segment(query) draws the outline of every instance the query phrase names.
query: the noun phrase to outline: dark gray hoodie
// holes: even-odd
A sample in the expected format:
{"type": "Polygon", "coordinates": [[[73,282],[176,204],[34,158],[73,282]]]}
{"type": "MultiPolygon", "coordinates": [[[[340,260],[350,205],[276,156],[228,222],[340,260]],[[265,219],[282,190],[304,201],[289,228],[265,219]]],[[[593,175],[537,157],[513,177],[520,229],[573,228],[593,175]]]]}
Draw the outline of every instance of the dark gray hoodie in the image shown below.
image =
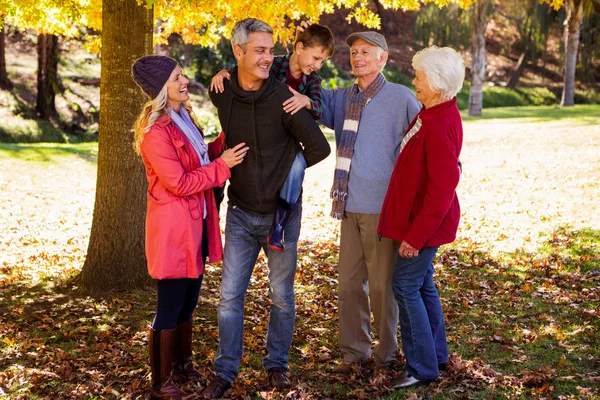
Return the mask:
{"type": "Polygon", "coordinates": [[[261,214],[271,214],[275,210],[277,194],[285,180],[301,143],[304,148],[303,153],[309,167],[326,158],[330,152],[330,146],[311,114],[304,108],[292,115],[283,111],[283,102],[292,96],[287,86],[276,80],[272,73],[258,91],[245,91],[239,86],[237,76],[237,66],[231,70],[231,79],[224,82],[225,88],[224,93],[209,92],[210,98],[217,109],[222,128],[225,133],[226,148],[231,148],[243,141],[250,148],[243,162],[232,169],[228,194],[230,201],[243,209],[261,214]]]}

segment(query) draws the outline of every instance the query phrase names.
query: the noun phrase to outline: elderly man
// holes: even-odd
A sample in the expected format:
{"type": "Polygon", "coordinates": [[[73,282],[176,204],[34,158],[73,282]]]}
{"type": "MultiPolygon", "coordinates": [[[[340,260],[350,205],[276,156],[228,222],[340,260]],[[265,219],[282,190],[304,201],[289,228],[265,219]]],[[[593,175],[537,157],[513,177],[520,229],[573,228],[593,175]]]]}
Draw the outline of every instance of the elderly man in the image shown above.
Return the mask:
{"type": "Polygon", "coordinates": [[[225,242],[220,302],[218,308],[219,344],[214,363],[216,375],[203,393],[204,398],[221,398],[238,374],[242,353],[245,294],[261,247],[268,256],[269,278],[269,291],[271,303],[267,342],[267,354],[263,361],[271,385],[278,388],[290,387],[290,381],[286,374],[288,367],[288,353],[292,340],[295,318],[294,278],[296,270],[297,244],[301,223],[301,200],[291,212],[286,226],[286,245],[283,252],[273,251],[267,247],[266,237],[272,222],[278,191],[282,186],[297,153],[303,144],[303,154],[309,167],[328,157],[330,150],[329,144],[306,107],[293,114],[285,113],[282,104],[293,95],[284,84],[268,73],[274,58],[273,28],[259,20],[250,18],[238,22],[233,29],[231,42],[238,65],[231,70],[231,79],[224,82],[224,91],[220,93],[210,92],[211,101],[216,106],[228,149],[244,141],[249,148],[245,161],[232,169],[228,194],[229,201],[226,219],[225,242]]]}
{"type": "Polygon", "coordinates": [[[389,181],[403,136],[409,124],[421,108],[412,92],[404,86],[387,82],[381,72],[388,58],[388,48],[385,38],[377,32],[368,31],[351,34],[346,41],[350,49],[350,58],[353,74],[358,78],[353,86],[322,93],[324,113],[321,123],[335,130],[337,149],[336,167],[331,196],[333,200],[332,217],[341,220],[339,267],[339,339],[343,360],[333,371],[342,374],[350,374],[353,364],[361,364],[371,356],[371,309],[374,316],[375,328],[380,341],[372,353],[377,367],[393,368],[396,364],[398,311],[391,285],[395,261],[396,248],[392,240],[378,237],[377,230],[380,212],[389,181]]]}

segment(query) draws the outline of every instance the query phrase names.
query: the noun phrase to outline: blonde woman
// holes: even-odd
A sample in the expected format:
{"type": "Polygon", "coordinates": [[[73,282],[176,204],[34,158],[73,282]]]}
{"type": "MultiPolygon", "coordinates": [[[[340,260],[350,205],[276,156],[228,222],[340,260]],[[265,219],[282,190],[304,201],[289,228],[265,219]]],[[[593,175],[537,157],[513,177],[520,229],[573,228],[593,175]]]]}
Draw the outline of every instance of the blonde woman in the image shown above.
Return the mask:
{"type": "Polygon", "coordinates": [[[221,185],[231,176],[230,169],[241,163],[248,149],[243,142],[223,152],[224,137],[220,137],[209,145],[205,143],[202,132],[191,117],[191,108],[186,102],[190,99],[187,90],[188,80],[175,60],[164,56],[145,56],[134,62],[132,69],[133,79],[150,98],[135,124],[135,146],[144,163],[149,184],[146,223],[146,253],[149,273],[157,282],[157,310],[149,335],[149,349],[152,378],[150,398],[185,399],[185,394],[176,386],[176,382],[197,381],[201,378],[192,361],[192,315],[197,303],[206,260],[214,262],[222,259],[223,252],[213,188],[221,185]]]}

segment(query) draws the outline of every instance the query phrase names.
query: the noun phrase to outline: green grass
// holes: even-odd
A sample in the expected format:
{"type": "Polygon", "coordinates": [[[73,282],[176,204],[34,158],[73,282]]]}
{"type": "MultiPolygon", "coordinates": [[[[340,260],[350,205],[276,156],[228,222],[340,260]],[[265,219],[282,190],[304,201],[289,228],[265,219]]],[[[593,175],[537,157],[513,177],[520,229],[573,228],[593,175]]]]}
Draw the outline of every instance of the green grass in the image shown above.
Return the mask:
{"type": "Polygon", "coordinates": [[[527,122],[531,123],[556,121],[562,119],[569,119],[580,124],[596,124],[600,123],[600,105],[596,104],[592,105],[577,105],[570,107],[545,106],[506,107],[483,109],[481,117],[469,117],[466,111],[461,111],[462,117],[464,122],[474,122],[479,121],[484,122],[491,119],[504,119],[519,120],[513,122],[527,122]]]}
{"type": "Polygon", "coordinates": [[[7,158],[18,159],[38,163],[62,163],[67,162],[69,157],[79,157],[94,163],[97,161],[97,155],[98,143],[88,142],[89,143],[71,144],[47,143],[24,144],[18,143],[0,143],[0,160],[7,158]]]}

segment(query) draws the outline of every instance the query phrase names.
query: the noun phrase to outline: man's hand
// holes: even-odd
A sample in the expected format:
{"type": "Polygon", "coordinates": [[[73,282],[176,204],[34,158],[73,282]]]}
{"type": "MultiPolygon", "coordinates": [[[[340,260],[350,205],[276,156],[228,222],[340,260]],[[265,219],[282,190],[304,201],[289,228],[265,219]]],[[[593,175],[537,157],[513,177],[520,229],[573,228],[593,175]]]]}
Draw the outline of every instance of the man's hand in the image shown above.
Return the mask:
{"type": "Polygon", "coordinates": [[[310,104],[310,100],[308,96],[303,95],[293,89],[288,87],[291,92],[293,93],[293,97],[290,98],[283,103],[283,107],[284,111],[292,115],[301,109],[305,107],[309,109],[311,108],[310,104]]]}
{"type": "Polygon", "coordinates": [[[410,245],[405,241],[402,241],[398,252],[401,257],[407,258],[411,258],[417,256],[418,256],[419,251],[410,245]]]}
{"type": "Polygon", "coordinates": [[[309,19],[308,21],[302,21],[297,27],[296,31],[296,35],[295,40],[297,41],[300,34],[307,28],[311,25],[312,25],[312,23],[309,19]]]}
{"type": "Polygon", "coordinates": [[[211,91],[215,91],[217,93],[222,93],[224,90],[224,79],[230,80],[231,77],[229,73],[226,69],[224,69],[220,71],[211,79],[210,89],[211,91]]]}

